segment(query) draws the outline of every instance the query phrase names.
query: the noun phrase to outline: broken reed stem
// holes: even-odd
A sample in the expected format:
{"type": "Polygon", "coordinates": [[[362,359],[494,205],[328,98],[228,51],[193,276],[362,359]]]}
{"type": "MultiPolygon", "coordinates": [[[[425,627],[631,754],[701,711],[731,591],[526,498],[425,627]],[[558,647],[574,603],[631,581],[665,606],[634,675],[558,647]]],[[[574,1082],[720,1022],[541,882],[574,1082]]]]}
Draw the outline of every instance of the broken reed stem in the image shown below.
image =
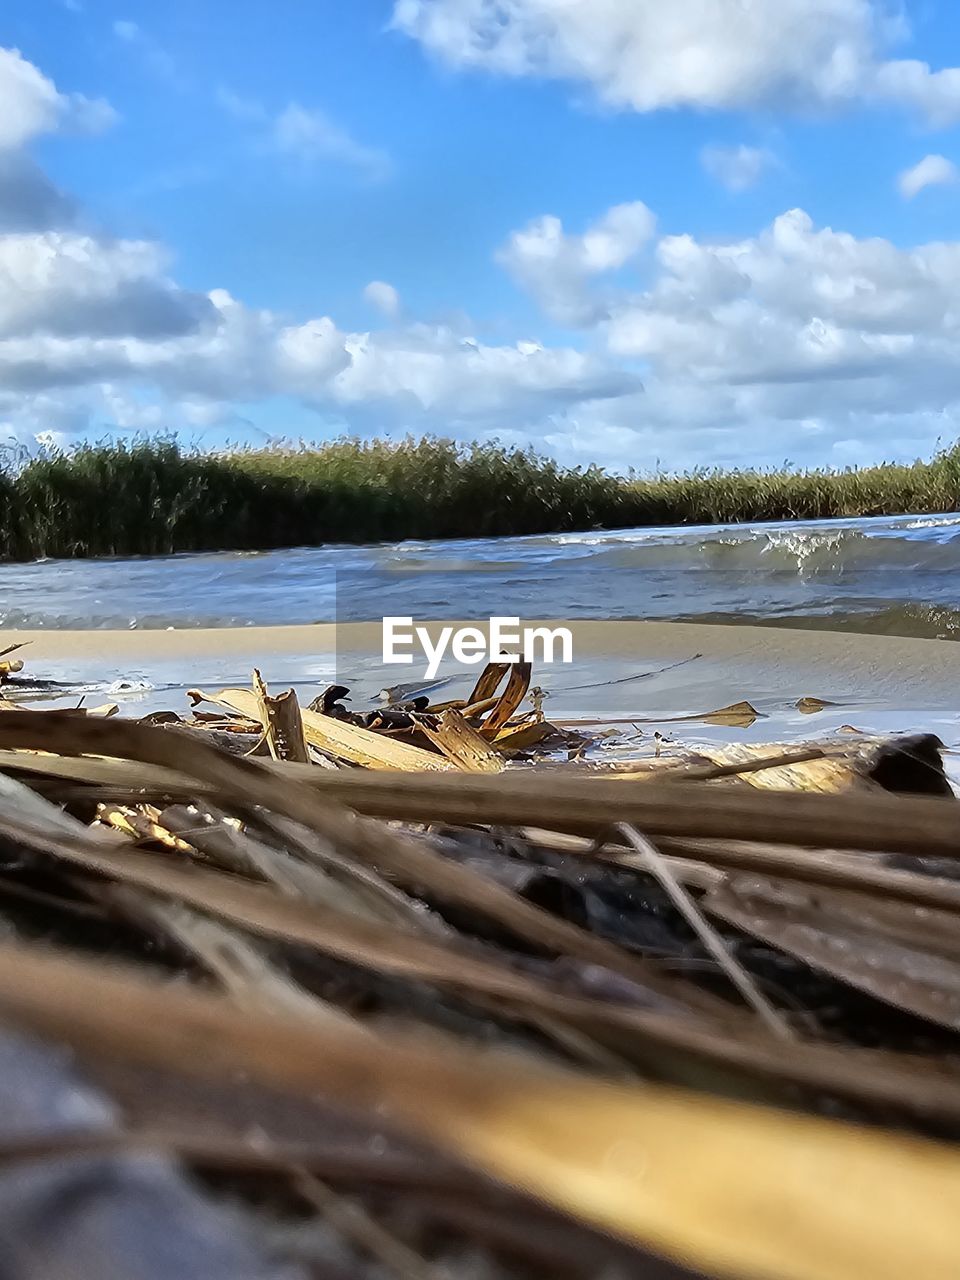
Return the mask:
{"type": "Polygon", "coordinates": [[[278,696],[271,696],[259,670],[254,668],[252,675],[252,686],[265,738],[271,757],[276,760],[286,760],[309,764],[310,758],[305,738],[301,712],[295,691],[291,690],[278,696]]]}
{"type": "MultiPolygon", "coordinates": [[[[314,766],[264,760],[257,763],[263,774],[290,782],[304,782],[311,792],[368,816],[394,821],[534,827],[593,836],[617,821],[627,822],[653,836],[873,852],[909,853],[960,859],[960,828],[956,799],[883,793],[831,795],[702,787],[692,804],[690,786],[674,777],[651,786],[636,785],[628,778],[561,770],[493,774],[380,772],[360,769],[326,771],[314,766]]],[[[62,734],[64,713],[24,711],[0,721],[0,749],[0,768],[14,774],[130,789],[129,800],[145,790],[189,799],[218,793],[218,780],[184,768],[185,760],[172,752],[138,752],[138,762],[123,757],[126,749],[118,737],[74,746],[62,734]],[[39,731],[44,717],[58,720],[57,733],[39,731]],[[28,749],[71,753],[63,756],[31,754],[28,749]]],[[[116,721],[75,721],[100,732],[125,727],[116,721]]]]}
{"type": "Polygon", "coordinates": [[[256,1137],[182,1132],[161,1127],[156,1129],[86,1129],[63,1132],[33,1132],[0,1138],[0,1171],[5,1172],[17,1166],[47,1160],[132,1154],[169,1156],[201,1169],[226,1172],[289,1174],[292,1169],[311,1171],[327,1182],[359,1188],[397,1190],[483,1199],[501,1190],[496,1182],[430,1151],[411,1154],[373,1150],[367,1145],[327,1139],[297,1143],[256,1137]]]}
{"type": "MultiPolygon", "coordinates": [[[[478,1056],[476,1048],[437,1052],[438,1040],[382,1035],[375,1042],[346,1028],[333,1033],[304,1019],[233,1008],[222,997],[144,981],[142,977],[75,956],[2,943],[0,947],[0,1004],[9,1019],[70,1042],[81,1052],[114,1053],[215,1078],[242,1067],[250,1080],[331,1101],[429,1142],[601,1230],[683,1261],[704,1274],[792,1276],[797,1280],[899,1279],[910,1269],[930,1280],[956,1280],[956,1214],[960,1201],[960,1166],[955,1149],[934,1142],[650,1085],[628,1087],[525,1066],[510,1054],[478,1056]],[[625,1149],[630,1159],[610,1160],[611,1150],[625,1149]]],[[[943,1091],[951,1082],[913,1067],[900,1081],[897,1097],[902,1104],[928,1089],[943,1091]]],[[[854,1061],[859,1089],[876,1084],[884,1069],[866,1072],[854,1061]]],[[[810,1052],[808,1046],[778,1045],[779,1056],[791,1062],[810,1052]]]]}
{"type": "MultiPolygon", "coordinates": [[[[162,730],[137,723],[93,720],[55,711],[23,712],[10,719],[16,732],[0,716],[0,746],[12,741],[22,748],[123,756],[187,770],[197,779],[217,787],[221,798],[246,813],[259,806],[298,824],[360,862],[372,865],[404,887],[428,887],[436,897],[480,913],[537,945],[599,965],[682,1004],[718,1017],[730,1014],[715,997],[663,977],[621,947],[545,911],[468,867],[447,861],[392,826],[371,822],[297,782],[304,776],[324,773],[310,766],[282,765],[283,772],[265,769],[252,761],[227,756],[206,743],[183,740],[162,730]]],[[[487,775],[468,775],[457,773],[454,780],[484,779],[487,775]]],[[[73,849],[89,865],[89,848],[73,849]]],[[[34,832],[29,839],[45,839],[44,831],[34,832]]],[[[39,822],[50,824],[45,808],[39,822]]],[[[56,854],[64,850],[63,842],[52,850],[56,854]]],[[[22,787],[16,794],[33,794],[22,787]]]]}
{"type": "Polygon", "coordinates": [[[751,761],[740,761],[722,765],[718,764],[688,767],[681,772],[677,770],[676,781],[709,781],[751,773],[762,772],[766,770],[811,762],[827,758],[829,753],[821,748],[812,747],[802,750],[788,751],[751,761]]]}
{"type": "Polygon", "coordinates": [[[643,867],[658,880],[674,905],[697,935],[705,947],[746,1001],[773,1033],[784,1039],[795,1039],[794,1034],[788,1023],[764,996],[752,978],[735,959],[718,933],[702,914],[684,887],[679,883],[670,867],[652,844],[629,824],[620,823],[617,828],[637,854],[643,867]]]}
{"type": "Polygon", "coordinates": [[[241,932],[173,900],[165,901],[123,884],[108,886],[104,897],[132,921],[137,920],[173,941],[213,977],[233,1000],[245,1007],[285,1008],[300,1016],[324,1019],[331,1023],[357,1025],[354,1019],[342,1009],[303,987],[276,965],[263,949],[241,932]]]}

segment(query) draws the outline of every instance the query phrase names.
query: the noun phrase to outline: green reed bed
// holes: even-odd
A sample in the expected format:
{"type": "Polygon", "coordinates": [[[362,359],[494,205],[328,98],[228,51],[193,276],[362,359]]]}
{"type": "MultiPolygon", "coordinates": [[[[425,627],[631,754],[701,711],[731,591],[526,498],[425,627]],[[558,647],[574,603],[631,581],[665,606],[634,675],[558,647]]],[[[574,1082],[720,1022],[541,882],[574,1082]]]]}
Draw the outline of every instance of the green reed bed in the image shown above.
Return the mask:
{"type": "Polygon", "coordinates": [[[930,461],[835,472],[699,470],[676,476],[618,477],[595,467],[570,469],[530,451],[428,438],[393,442],[344,439],[316,447],[284,447],[208,454],[163,440],[102,444],[0,466],[0,556],[7,559],[166,554],[185,551],[263,549],[328,542],[361,542],[407,538],[475,537],[650,525],[831,517],[956,510],[960,505],[960,445],[939,453],[930,461]]]}

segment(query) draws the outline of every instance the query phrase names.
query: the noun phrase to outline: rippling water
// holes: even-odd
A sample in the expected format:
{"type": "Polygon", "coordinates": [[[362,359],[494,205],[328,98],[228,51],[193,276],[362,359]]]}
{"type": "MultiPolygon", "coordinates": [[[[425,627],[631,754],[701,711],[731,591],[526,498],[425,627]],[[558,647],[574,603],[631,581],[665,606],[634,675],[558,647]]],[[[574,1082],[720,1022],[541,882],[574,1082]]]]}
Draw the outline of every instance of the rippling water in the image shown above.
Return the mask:
{"type": "Polygon", "coordinates": [[[28,628],[149,628],[262,625],[376,619],[389,614],[428,618],[534,617],[668,619],[815,627],[927,637],[960,638],[960,514],[820,522],[649,529],[480,540],[302,548],[276,552],[202,554],[150,559],[55,561],[0,566],[0,626],[28,628]]]}

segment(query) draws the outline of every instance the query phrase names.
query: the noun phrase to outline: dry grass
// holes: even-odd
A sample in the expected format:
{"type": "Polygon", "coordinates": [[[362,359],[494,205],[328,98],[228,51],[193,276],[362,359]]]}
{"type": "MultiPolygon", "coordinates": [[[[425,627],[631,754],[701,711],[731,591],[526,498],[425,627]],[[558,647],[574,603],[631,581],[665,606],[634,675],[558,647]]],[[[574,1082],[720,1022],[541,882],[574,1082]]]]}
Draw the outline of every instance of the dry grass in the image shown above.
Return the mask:
{"type": "MultiPolygon", "coordinates": [[[[742,776],[596,777],[577,765],[491,772],[380,772],[348,765],[307,717],[305,743],[320,735],[331,767],[230,754],[210,744],[212,733],[249,740],[252,723],[167,728],[71,713],[0,709],[0,842],[8,855],[0,870],[0,1017],[126,1071],[128,1128],[109,1141],[176,1152],[190,1164],[256,1176],[260,1224],[291,1196],[352,1246],[400,1274],[432,1275],[447,1263],[436,1229],[483,1250],[492,1276],[539,1274],[591,1277],[615,1262],[636,1275],[662,1254],[710,1275],[792,1280],[894,1280],[908,1268],[937,1280],[957,1274],[956,1213],[960,1203],[960,1084],[949,1067],[960,1048],[960,894],[942,864],[960,858],[956,801],[884,794],[871,782],[836,796],[756,790],[742,776]],[[187,1086],[205,1079],[218,1131],[191,1133],[187,1086]],[[350,1114],[355,1145],[331,1150],[331,1115],[350,1114]],[[295,1118],[295,1142],[274,1122],[278,1095],[295,1118]],[[378,1161],[369,1143],[385,1131],[398,1146],[378,1161]],[[889,867],[886,852],[910,856],[909,869],[889,867]],[[617,823],[646,857],[617,841],[617,823]]],[[[0,1143],[0,1163],[28,1163],[85,1150],[71,1130],[0,1143]]],[[[265,691],[246,713],[270,721],[265,691]]],[[[462,725],[446,747],[463,751],[462,725]]]]}

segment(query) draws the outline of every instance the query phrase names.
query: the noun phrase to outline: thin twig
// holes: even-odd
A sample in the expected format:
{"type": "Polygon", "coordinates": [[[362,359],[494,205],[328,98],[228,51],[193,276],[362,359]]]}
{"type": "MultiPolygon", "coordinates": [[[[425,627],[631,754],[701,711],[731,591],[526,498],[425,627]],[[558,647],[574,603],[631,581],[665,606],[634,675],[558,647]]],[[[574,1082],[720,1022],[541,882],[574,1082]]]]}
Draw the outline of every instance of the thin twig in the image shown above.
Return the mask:
{"type": "Polygon", "coordinates": [[[110,885],[101,890],[106,899],[132,920],[157,929],[194,957],[236,1001],[252,1007],[286,1008],[305,1017],[324,1019],[329,1023],[357,1025],[344,1010],[302,987],[274,963],[256,942],[239,931],[175,901],[165,901],[126,885],[110,885]]]}
{"type": "Polygon", "coordinates": [[[437,1280],[437,1273],[426,1260],[375,1220],[361,1204],[354,1200],[344,1198],[306,1169],[297,1169],[293,1176],[294,1185],[299,1193],[320,1212],[329,1223],[352,1243],[380,1262],[401,1280],[437,1280]]]}
{"type": "Polygon", "coordinates": [[[661,668],[610,680],[573,686],[564,686],[558,689],[550,690],[550,694],[588,690],[603,687],[618,685],[652,677],[675,670],[692,662],[702,657],[702,654],[698,653],[661,668]]]}
{"type": "Polygon", "coordinates": [[[483,1200],[501,1188],[480,1174],[429,1154],[373,1150],[367,1143],[327,1141],[294,1142],[243,1138],[228,1134],[185,1133],[162,1129],[89,1129],[0,1136],[0,1170],[37,1161],[108,1155],[149,1154],[179,1159],[190,1165],[213,1171],[251,1171],[286,1175],[306,1168],[327,1181],[357,1188],[400,1191],[416,1190],[424,1194],[460,1196],[483,1200]]]}
{"type": "Polygon", "coordinates": [[[677,770],[677,778],[681,781],[708,781],[771,769],[791,766],[829,758],[828,752],[820,748],[809,748],[790,752],[786,752],[758,759],[722,764],[714,764],[677,770]]]}
{"type": "Polygon", "coordinates": [[[735,959],[718,933],[706,919],[659,852],[648,840],[629,824],[619,822],[617,829],[637,853],[644,867],[656,878],[687,922],[736,988],[772,1032],[784,1039],[794,1039],[794,1033],[787,1022],[765,997],[752,978],[735,959]]]}

